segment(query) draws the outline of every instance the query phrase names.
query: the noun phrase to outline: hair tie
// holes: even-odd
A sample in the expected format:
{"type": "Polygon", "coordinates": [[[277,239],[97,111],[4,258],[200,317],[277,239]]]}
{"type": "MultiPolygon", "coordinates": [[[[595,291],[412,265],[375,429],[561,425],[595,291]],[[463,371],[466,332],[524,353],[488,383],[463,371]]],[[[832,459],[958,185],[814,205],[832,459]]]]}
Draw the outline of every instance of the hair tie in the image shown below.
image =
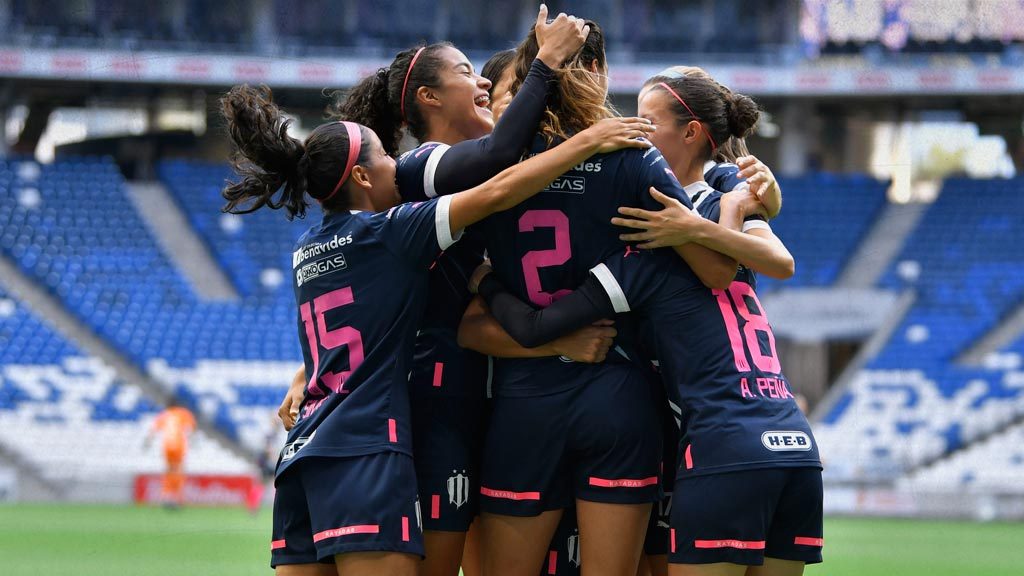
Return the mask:
{"type": "Polygon", "coordinates": [[[349,140],[349,149],[346,164],[343,172],[335,187],[329,195],[320,200],[321,203],[328,201],[337,193],[349,176],[358,158],[361,147],[361,132],[359,124],[351,122],[344,121],[340,122],[345,127],[349,140]]]}
{"type": "Polygon", "coordinates": [[[418,58],[426,47],[426,46],[419,48],[412,58],[404,80],[403,85],[400,102],[400,109],[403,122],[406,122],[405,107],[404,108],[407,86],[414,66],[418,58]]]}
{"type": "Polygon", "coordinates": [[[709,131],[703,126],[703,122],[700,117],[696,115],[680,96],[665,82],[659,82],[658,85],[663,87],[669,91],[682,105],[691,115],[696,120],[697,120],[702,131],[706,134],[712,149],[712,154],[714,154],[717,146],[709,131]]]}

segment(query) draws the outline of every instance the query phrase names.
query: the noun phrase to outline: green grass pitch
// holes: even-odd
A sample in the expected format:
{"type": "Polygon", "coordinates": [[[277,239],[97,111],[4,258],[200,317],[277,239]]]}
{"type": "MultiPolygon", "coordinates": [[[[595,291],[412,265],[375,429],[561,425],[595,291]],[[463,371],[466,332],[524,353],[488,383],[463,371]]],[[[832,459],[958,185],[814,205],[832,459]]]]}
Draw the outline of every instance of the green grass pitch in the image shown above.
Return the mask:
{"type": "MultiPolygon", "coordinates": [[[[0,505],[0,574],[10,576],[73,575],[77,576],[110,575],[122,576],[235,575],[272,574],[269,568],[270,510],[253,517],[241,509],[193,508],[174,512],[148,507],[61,505],[0,505]]],[[[1011,576],[1024,574],[1024,524],[912,521],[899,520],[830,518],[826,522],[825,563],[807,569],[808,576],[1011,576]]]]}

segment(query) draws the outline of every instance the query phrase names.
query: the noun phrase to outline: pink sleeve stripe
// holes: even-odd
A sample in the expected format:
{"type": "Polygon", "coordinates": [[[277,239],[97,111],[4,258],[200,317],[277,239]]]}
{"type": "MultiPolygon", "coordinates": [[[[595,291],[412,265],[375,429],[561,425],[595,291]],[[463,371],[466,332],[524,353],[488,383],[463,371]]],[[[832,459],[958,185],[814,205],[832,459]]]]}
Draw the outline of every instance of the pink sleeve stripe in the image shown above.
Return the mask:
{"type": "Polygon", "coordinates": [[[409,518],[406,516],[402,516],[402,539],[405,543],[410,541],[409,526],[409,518]]]}
{"type": "Polygon", "coordinates": [[[540,492],[517,492],[502,490],[496,490],[485,487],[481,487],[480,492],[483,496],[502,499],[515,500],[540,500],[540,492]]]}
{"type": "Polygon", "coordinates": [[[805,537],[797,537],[793,540],[795,545],[799,545],[819,547],[823,547],[824,543],[823,538],[805,537]]]}
{"type": "Polygon", "coordinates": [[[397,432],[397,424],[395,419],[388,419],[389,438],[390,442],[394,443],[398,443],[397,432]]]}
{"type": "Polygon", "coordinates": [[[670,552],[675,554],[676,550],[676,531],[673,527],[670,531],[670,552]]]}
{"type": "Polygon", "coordinates": [[[557,551],[551,550],[549,552],[547,574],[550,575],[557,575],[557,551]]]}
{"type": "Polygon", "coordinates": [[[439,519],[440,515],[440,495],[436,494],[431,496],[431,519],[439,519]]]}
{"type": "Polygon", "coordinates": [[[352,526],[341,527],[327,530],[314,534],[313,541],[318,542],[326,539],[339,537],[356,534],[375,534],[379,533],[380,529],[379,525],[354,525],[352,526]]]}
{"type": "Polygon", "coordinates": [[[442,379],[444,363],[440,362],[436,362],[435,364],[433,376],[433,387],[441,387],[442,383],[442,379]]]}
{"type": "Polygon", "coordinates": [[[651,477],[640,479],[606,479],[594,477],[589,477],[589,485],[608,488],[616,488],[620,487],[629,488],[640,488],[658,484],[658,476],[651,476],[651,477]]]}
{"type": "Polygon", "coordinates": [[[271,542],[270,549],[273,550],[281,549],[286,547],[286,539],[281,539],[279,540],[274,540],[271,542]]]}
{"type": "Polygon", "coordinates": [[[691,446],[689,443],[686,447],[684,455],[686,469],[688,470],[693,469],[693,462],[691,452],[691,446]]]}
{"type": "Polygon", "coordinates": [[[759,550],[765,549],[765,541],[750,541],[730,540],[695,540],[694,544],[695,548],[702,549],[728,548],[759,550]]]}

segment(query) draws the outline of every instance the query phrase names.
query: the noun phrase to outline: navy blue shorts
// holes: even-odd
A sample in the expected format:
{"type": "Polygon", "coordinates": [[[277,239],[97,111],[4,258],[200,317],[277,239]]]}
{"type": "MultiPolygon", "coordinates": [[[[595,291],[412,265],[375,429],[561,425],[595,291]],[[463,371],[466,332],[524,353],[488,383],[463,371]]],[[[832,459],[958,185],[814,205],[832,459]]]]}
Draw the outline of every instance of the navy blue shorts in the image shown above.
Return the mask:
{"type": "Polygon", "coordinates": [[[334,555],[355,552],[399,552],[423,556],[424,552],[412,457],[396,452],[386,452],[370,455],[344,458],[306,457],[292,464],[276,481],[271,550],[271,566],[316,563],[334,563],[334,555]]]}
{"type": "Polygon", "coordinates": [[[722,562],[745,565],[761,565],[765,557],[809,563],[821,563],[823,540],[822,485],[821,470],[816,468],[777,468],[751,470],[682,478],[677,480],[671,514],[670,562],[680,564],[700,564],[722,562]]]}
{"type": "Polygon", "coordinates": [[[575,506],[565,509],[559,524],[553,536],[549,551],[539,576],[580,576],[580,561],[579,532],[575,506]]]}
{"type": "Polygon", "coordinates": [[[413,395],[411,399],[415,469],[423,511],[423,530],[466,532],[479,511],[480,463],[486,431],[488,409],[485,398],[471,398],[435,395],[413,395]]]}
{"type": "Polygon", "coordinates": [[[660,424],[654,394],[644,375],[631,366],[623,364],[604,364],[597,378],[568,390],[544,396],[495,398],[483,461],[481,509],[490,513],[515,516],[535,516],[545,511],[568,508],[576,499],[613,504],[655,503],[659,496],[659,466],[662,456],[660,424]]]}
{"type": "Polygon", "coordinates": [[[664,402],[661,424],[663,437],[662,488],[661,499],[652,507],[651,516],[646,535],[643,550],[645,555],[652,556],[658,556],[667,555],[669,551],[670,517],[673,493],[676,477],[677,456],[680,436],[678,424],[666,398],[664,402]]]}

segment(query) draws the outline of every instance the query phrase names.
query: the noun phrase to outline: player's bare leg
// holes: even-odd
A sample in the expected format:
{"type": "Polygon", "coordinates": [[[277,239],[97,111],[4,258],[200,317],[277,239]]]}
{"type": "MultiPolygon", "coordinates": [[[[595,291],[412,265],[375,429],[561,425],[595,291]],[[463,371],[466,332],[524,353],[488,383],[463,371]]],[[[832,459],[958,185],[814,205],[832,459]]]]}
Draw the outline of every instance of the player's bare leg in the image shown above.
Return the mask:
{"type": "Polygon", "coordinates": [[[744,565],[729,563],[713,563],[709,564],[669,564],[669,576],[744,576],[749,567],[744,565]]]}
{"type": "Polygon", "coordinates": [[[472,522],[466,535],[466,539],[463,548],[461,567],[463,576],[483,576],[482,545],[480,522],[479,517],[472,522]]]}
{"type": "Polygon", "coordinates": [[[466,533],[445,531],[429,530],[423,532],[425,555],[425,559],[421,561],[419,569],[420,576],[458,576],[466,538],[466,533]]]}
{"type": "Polygon", "coordinates": [[[651,504],[622,505],[591,502],[577,499],[577,515],[580,533],[580,548],[581,572],[583,576],[614,576],[633,573],[638,565],[642,551],[647,525],[650,518],[651,504]]]}
{"type": "Polygon", "coordinates": [[[312,563],[310,564],[280,565],[275,568],[275,576],[336,576],[338,572],[336,567],[329,564],[312,563]]]}
{"type": "Polygon", "coordinates": [[[667,555],[645,555],[641,556],[640,566],[638,570],[638,576],[667,576],[668,572],[668,559],[667,555]]]}
{"type": "Polygon", "coordinates": [[[483,575],[488,576],[536,576],[540,570],[552,538],[557,528],[563,512],[562,510],[546,511],[535,517],[520,517],[482,513],[480,518],[481,526],[483,565],[483,575]]]}
{"type": "Polygon", "coordinates": [[[417,555],[393,552],[355,552],[336,555],[335,559],[336,575],[341,576],[417,576],[421,560],[417,555]]]}
{"type": "Polygon", "coordinates": [[[802,576],[805,567],[805,563],[801,561],[792,561],[765,557],[763,566],[752,566],[747,568],[746,576],[802,576]]]}

